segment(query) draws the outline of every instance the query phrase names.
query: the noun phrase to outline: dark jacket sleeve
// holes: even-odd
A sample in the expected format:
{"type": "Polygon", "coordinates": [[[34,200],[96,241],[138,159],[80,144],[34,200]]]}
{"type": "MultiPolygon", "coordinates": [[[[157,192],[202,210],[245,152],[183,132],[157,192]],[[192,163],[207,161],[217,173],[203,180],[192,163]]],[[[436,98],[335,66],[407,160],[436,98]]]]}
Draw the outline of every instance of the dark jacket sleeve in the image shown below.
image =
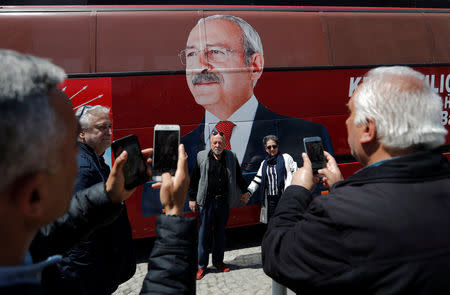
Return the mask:
{"type": "Polygon", "coordinates": [[[141,294],[196,294],[197,253],[197,223],[195,218],[187,218],[179,216],[172,216],[160,215],[156,222],[156,240],[148,262],[148,272],[144,280],[141,294]]]}
{"type": "Polygon", "coordinates": [[[84,190],[80,191],[73,196],[68,212],[49,225],[42,227],[38,232],[31,245],[30,250],[33,257],[34,261],[41,261],[51,255],[60,254],[68,250],[74,246],[83,238],[87,236],[95,230],[114,221],[119,216],[123,206],[122,204],[112,204],[106,193],[104,183],[99,183],[84,190]]]}
{"type": "Polygon", "coordinates": [[[190,202],[191,201],[195,201],[197,196],[198,186],[200,179],[200,168],[198,164],[198,161],[195,161],[194,167],[192,171],[192,174],[190,178],[190,184],[188,192],[190,202]]]}
{"type": "Polygon", "coordinates": [[[264,270],[266,274],[295,292],[304,292],[315,286],[322,284],[334,275],[341,273],[349,267],[346,263],[348,256],[344,249],[341,239],[342,233],[332,220],[323,206],[323,202],[330,197],[319,197],[313,200],[310,192],[301,186],[291,185],[284,192],[278,204],[274,215],[270,221],[262,243],[262,257],[264,270]]]}
{"type": "Polygon", "coordinates": [[[242,194],[247,192],[247,183],[244,178],[242,174],[242,171],[238,161],[236,157],[236,164],[235,162],[236,168],[236,175],[238,187],[240,188],[242,194]]]}

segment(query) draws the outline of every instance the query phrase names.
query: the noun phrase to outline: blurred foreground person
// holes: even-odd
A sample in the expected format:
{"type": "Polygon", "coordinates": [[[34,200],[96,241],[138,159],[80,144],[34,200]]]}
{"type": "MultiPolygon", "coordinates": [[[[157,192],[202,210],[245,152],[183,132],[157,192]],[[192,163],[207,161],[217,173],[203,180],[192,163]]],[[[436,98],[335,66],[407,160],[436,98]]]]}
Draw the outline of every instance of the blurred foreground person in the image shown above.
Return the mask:
{"type": "MultiPolygon", "coordinates": [[[[100,226],[110,223],[120,213],[121,205],[133,192],[125,190],[122,168],[127,159],[126,151],[117,157],[106,183],[97,184],[72,196],[73,185],[77,174],[77,138],[79,130],[69,99],[55,87],[65,79],[64,71],[46,60],[8,50],[0,50],[0,167],[4,174],[0,181],[0,233],[3,238],[0,254],[0,294],[45,294],[40,281],[44,269],[52,266],[62,258],[58,254],[71,248],[81,239],[100,226]],[[28,251],[33,239],[33,261],[28,251]]],[[[178,169],[174,178],[164,176],[161,191],[161,201],[168,215],[158,218],[157,230],[160,234],[149,261],[149,273],[144,282],[143,294],[160,294],[166,290],[178,294],[195,294],[196,251],[196,218],[188,219],[178,216],[182,210],[189,183],[184,147],[180,145],[178,169]]],[[[143,156],[150,157],[152,149],[143,150],[143,156]]]]}
{"type": "MultiPolygon", "coordinates": [[[[108,295],[114,292],[120,284],[132,277],[136,268],[136,260],[130,224],[128,218],[126,204],[122,202],[120,213],[113,222],[98,229],[65,254],[62,261],[58,262],[58,272],[49,276],[44,274],[43,281],[48,288],[47,292],[53,294],[78,295],[85,294],[108,295]]],[[[99,183],[105,183],[110,173],[110,169],[103,157],[106,149],[110,147],[112,138],[111,123],[109,116],[110,109],[100,105],[85,105],[77,110],[76,114],[80,127],[78,138],[79,153],[77,157],[78,171],[73,192],[75,193],[99,183]]]]}
{"type": "Polygon", "coordinates": [[[425,81],[423,75],[407,67],[395,67],[373,68],[348,103],[350,114],[347,120],[348,141],[353,155],[364,167],[344,181],[333,156],[325,152],[328,162],[327,167],[319,170],[325,184],[331,188],[330,194],[312,198],[311,193],[318,179],[314,177],[308,157],[303,153],[304,167],[294,173],[292,185],[286,189],[264,237],[262,248],[264,271],[275,280],[298,293],[307,294],[450,294],[450,189],[450,165],[446,158],[434,150],[445,142],[446,129],[441,125],[442,100],[425,81]]]}

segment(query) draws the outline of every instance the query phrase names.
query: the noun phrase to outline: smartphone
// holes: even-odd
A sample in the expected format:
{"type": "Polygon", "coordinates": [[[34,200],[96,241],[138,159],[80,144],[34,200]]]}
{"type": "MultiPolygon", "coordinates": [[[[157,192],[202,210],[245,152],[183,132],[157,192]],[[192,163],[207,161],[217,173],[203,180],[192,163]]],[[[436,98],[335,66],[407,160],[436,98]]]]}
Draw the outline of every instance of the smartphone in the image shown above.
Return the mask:
{"type": "Polygon", "coordinates": [[[154,126],[153,157],[152,170],[153,180],[157,181],[161,181],[161,175],[166,172],[171,173],[169,174],[174,175],[177,168],[178,156],[178,147],[180,143],[180,125],[163,125],[159,124],[154,126]]]}
{"type": "Polygon", "coordinates": [[[122,151],[126,150],[128,154],[128,158],[126,162],[123,167],[123,171],[125,179],[125,188],[129,190],[146,182],[149,181],[149,176],[147,173],[147,165],[145,160],[141,152],[141,149],[136,135],[132,134],[125,137],[116,140],[112,142],[111,146],[115,159],[122,153],[122,151]]]}
{"type": "Polygon", "coordinates": [[[326,159],[324,155],[324,151],[322,142],[321,138],[316,136],[317,137],[307,137],[303,139],[304,149],[308,156],[311,161],[312,165],[313,173],[317,174],[318,169],[320,169],[326,166],[326,159]]]}

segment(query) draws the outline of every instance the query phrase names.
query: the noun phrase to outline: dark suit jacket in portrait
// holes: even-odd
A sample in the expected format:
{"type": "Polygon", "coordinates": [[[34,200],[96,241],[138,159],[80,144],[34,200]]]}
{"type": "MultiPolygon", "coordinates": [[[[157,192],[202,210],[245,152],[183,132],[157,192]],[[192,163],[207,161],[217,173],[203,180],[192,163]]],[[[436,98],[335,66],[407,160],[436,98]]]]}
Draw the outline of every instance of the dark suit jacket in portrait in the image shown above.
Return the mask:
{"type": "MultiPolygon", "coordinates": [[[[276,135],[279,139],[279,152],[290,154],[297,163],[300,168],[303,164],[301,155],[304,151],[303,140],[304,137],[318,136],[322,138],[324,149],[333,155],[333,147],[328,132],[324,126],[320,124],[296,118],[292,118],[274,113],[258,102],[258,105],[250,135],[241,166],[244,176],[248,183],[252,180],[260,165],[267,155],[262,142],[264,136],[271,134],[276,135]]],[[[182,137],[181,141],[185,146],[186,151],[188,155],[188,162],[189,170],[191,173],[198,152],[205,149],[204,134],[205,124],[203,119],[202,123],[191,132],[182,137]]]]}
{"type": "MultiPolygon", "coordinates": [[[[241,166],[242,172],[245,180],[249,183],[253,179],[261,163],[265,158],[267,154],[262,143],[263,137],[270,134],[276,135],[279,139],[279,152],[290,154],[300,167],[304,164],[300,155],[304,152],[303,139],[305,137],[318,136],[322,138],[324,149],[333,154],[333,150],[330,138],[328,132],[324,126],[320,124],[296,118],[292,118],[274,113],[258,102],[258,106],[241,166]]],[[[191,174],[198,152],[205,149],[204,134],[205,125],[203,117],[202,123],[191,132],[182,137],[181,141],[185,146],[186,152],[188,155],[188,167],[191,174]]],[[[152,189],[150,184],[143,185],[142,204],[143,216],[152,216],[160,214],[162,209],[159,199],[159,190],[152,189]]],[[[259,189],[256,194],[251,198],[248,204],[259,204],[263,195],[259,189]]],[[[185,206],[185,211],[189,211],[188,202],[187,200],[185,206]]]]}

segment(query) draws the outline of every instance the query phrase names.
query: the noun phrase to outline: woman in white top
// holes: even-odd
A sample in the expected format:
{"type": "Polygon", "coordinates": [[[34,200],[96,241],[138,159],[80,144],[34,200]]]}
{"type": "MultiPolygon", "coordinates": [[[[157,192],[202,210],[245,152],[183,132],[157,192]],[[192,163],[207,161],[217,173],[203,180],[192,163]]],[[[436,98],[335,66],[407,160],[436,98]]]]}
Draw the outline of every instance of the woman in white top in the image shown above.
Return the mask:
{"type": "Polygon", "coordinates": [[[264,199],[262,200],[260,221],[266,224],[274,212],[282,193],[286,187],[290,185],[292,179],[292,175],[297,169],[297,164],[289,154],[280,154],[278,147],[278,138],[274,135],[268,135],[263,138],[263,142],[267,155],[266,159],[262,162],[258,171],[248,188],[249,195],[252,195],[260,188],[264,190],[264,199]]]}

